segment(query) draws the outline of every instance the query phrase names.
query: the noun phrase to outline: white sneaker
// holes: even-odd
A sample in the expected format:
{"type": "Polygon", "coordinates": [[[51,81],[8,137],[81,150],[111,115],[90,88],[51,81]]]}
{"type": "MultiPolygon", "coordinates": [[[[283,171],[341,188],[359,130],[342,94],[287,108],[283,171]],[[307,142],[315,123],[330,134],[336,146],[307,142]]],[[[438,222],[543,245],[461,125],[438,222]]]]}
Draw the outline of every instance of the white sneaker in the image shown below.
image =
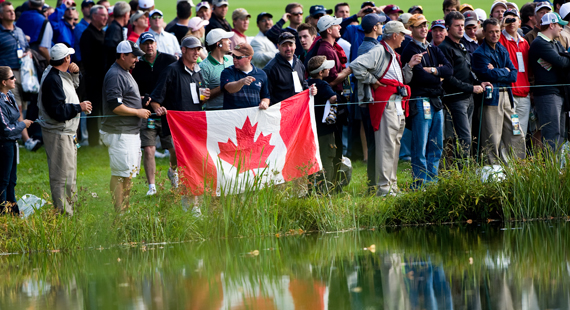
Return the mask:
{"type": "Polygon", "coordinates": [[[29,138],[24,144],[26,149],[31,152],[35,151],[41,147],[41,144],[39,140],[34,140],[36,139],[29,138]]]}
{"type": "Polygon", "coordinates": [[[173,170],[169,168],[167,175],[171,182],[173,188],[178,188],[178,184],[179,180],[177,171],[173,170]]]}
{"type": "Polygon", "coordinates": [[[146,194],[147,196],[151,196],[156,194],[157,192],[156,188],[150,188],[146,194]]]}

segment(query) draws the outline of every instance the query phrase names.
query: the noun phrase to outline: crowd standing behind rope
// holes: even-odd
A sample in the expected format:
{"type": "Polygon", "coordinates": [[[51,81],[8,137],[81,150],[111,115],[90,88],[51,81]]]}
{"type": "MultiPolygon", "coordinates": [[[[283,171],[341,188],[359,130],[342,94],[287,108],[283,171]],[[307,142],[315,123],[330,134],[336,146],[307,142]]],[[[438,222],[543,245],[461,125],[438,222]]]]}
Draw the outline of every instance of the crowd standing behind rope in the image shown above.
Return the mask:
{"type": "Polygon", "coordinates": [[[166,116],[169,110],[183,111],[233,109],[256,107],[264,109],[308,88],[315,97],[316,107],[317,129],[324,171],[313,178],[317,193],[342,192],[339,171],[343,156],[356,158],[360,150],[367,165],[368,191],[379,196],[400,195],[396,174],[399,160],[411,160],[414,191],[436,180],[443,155],[462,168],[463,159],[481,155],[486,164],[497,164],[515,158],[525,158],[530,139],[556,154],[567,140],[570,105],[570,89],[567,85],[570,62],[570,4],[562,0],[525,3],[520,9],[516,3],[496,0],[487,12],[458,0],[443,0],[441,20],[427,21],[421,5],[412,6],[406,13],[395,4],[380,5],[365,0],[352,16],[349,3],[337,3],[332,10],[316,4],[307,9],[298,3],[286,4],[283,15],[275,22],[268,11],[256,15],[257,36],[246,37],[252,15],[243,8],[235,8],[228,17],[228,0],[204,0],[195,6],[192,0],[177,0],[176,18],[167,24],[161,11],[154,8],[154,0],[119,1],[112,7],[108,1],[83,0],[79,7],[74,0],[60,0],[54,9],[40,0],[29,0],[16,9],[9,1],[0,0],[0,206],[3,213],[19,213],[15,194],[18,141],[29,151],[37,151],[43,143],[47,156],[52,197],[56,210],[71,216],[76,198],[77,147],[108,145],[112,174],[110,188],[117,213],[126,210],[132,179],[139,169],[142,147],[149,195],[156,195],[154,157],[170,157],[169,178],[174,188],[178,186],[177,161],[166,116]],[[40,83],[38,93],[31,90],[21,70],[33,63],[40,83]],[[329,100],[332,109],[325,111],[323,106],[329,100]]]}

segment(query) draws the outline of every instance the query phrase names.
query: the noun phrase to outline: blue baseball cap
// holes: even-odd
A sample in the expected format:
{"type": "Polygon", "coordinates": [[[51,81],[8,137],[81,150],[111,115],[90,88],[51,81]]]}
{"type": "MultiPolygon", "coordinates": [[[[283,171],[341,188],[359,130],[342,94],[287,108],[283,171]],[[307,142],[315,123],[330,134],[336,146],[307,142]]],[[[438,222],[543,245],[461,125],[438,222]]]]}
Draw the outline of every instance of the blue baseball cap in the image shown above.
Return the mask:
{"type": "Polygon", "coordinates": [[[361,25],[364,31],[368,32],[372,31],[373,27],[379,23],[385,22],[387,17],[376,14],[366,14],[362,19],[361,25]]]}
{"type": "Polygon", "coordinates": [[[153,34],[149,32],[146,32],[140,35],[140,44],[142,44],[149,40],[153,40],[151,41],[156,42],[156,40],[153,34]]]}

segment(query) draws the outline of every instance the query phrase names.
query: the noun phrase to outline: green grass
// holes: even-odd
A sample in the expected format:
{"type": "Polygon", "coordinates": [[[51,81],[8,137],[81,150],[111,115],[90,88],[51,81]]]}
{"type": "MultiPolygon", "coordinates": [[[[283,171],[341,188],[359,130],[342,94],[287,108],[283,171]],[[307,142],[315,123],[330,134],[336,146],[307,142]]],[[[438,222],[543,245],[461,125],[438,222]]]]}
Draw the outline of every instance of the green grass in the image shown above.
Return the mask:
{"type": "MultiPolygon", "coordinates": [[[[237,8],[245,8],[252,16],[249,28],[246,33],[249,37],[257,34],[258,30],[255,22],[257,14],[264,11],[271,13],[274,17],[274,22],[277,22],[285,12],[285,7],[288,2],[271,1],[269,2],[254,0],[234,0],[229,2],[230,6],[228,12],[228,17],[231,18],[231,12],[237,8]]],[[[430,21],[443,18],[442,5],[443,0],[435,1],[400,0],[400,1],[387,2],[375,1],[376,5],[386,5],[392,3],[396,3],[400,8],[406,12],[411,7],[415,5],[422,5],[426,18],[430,21]]],[[[161,10],[165,15],[164,19],[167,23],[176,16],[176,0],[155,0],[155,7],[161,10]]],[[[328,9],[334,9],[335,4],[342,1],[313,1],[302,0],[296,1],[303,5],[304,16],[308,15],[310,6],[318,4],[324,5],[328,9]]],[[[493,1],[491,0],[479,0],[466,2],[483,9],[489,14],[489,10],[493,1]]],[[[356,14],[360,7],[362,1],[357,1],[351,0],[346,2],[351,6],[351,14],[356,14]]],[[[50,0],[45,2],[53,7],[58,1],[50,0]]],[[[12,1],[16,7],[25,1],[21,0],[12,1]]],[[[520,8],[525,2],[516,2],[520,8]]],[[[75,0],[79,7],[82,0],[75,0]]],[[[194,4],[198,4],[199,0],[193,0],[194,4]]],[[[111,4],[118,1],[111,0],[111,4]]],[[[195,10],[191,13],[195,16],[195,10]]]]}

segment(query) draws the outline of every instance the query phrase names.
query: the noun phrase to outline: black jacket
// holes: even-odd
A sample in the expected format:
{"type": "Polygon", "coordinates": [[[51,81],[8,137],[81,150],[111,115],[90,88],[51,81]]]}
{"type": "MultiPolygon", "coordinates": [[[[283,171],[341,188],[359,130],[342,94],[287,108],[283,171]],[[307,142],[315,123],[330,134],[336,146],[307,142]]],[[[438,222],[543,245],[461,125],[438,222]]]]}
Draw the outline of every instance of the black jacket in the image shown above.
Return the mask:
{"type": "MultiPolygon", "coordinates": [[[[106,54],[106,69],[108,70],[115,61],[116,59],[116,48],[120,42],[126,40],[123,32],[123,28],[115,19],[108,27],[105,33],[104,45],[106,51],[105,56],[106,54]]],[[[83,48],[82,51],[83,54],[83,48]]]]}
{"type": "MultiPolygon", "coordinates": [[[[537,36],[530,45],[528,62],[534,74],[535,85],[549,85],[566,83],[566,72],[570,66],[570,59],[559,54],[567,53],[560,43],[555,40],[549,42],[545,40],[540,36],[537,36]],[[541,59],[551,64],[553,66],[549,72],[538,63],[538,59],[541,59]]],[[[554,94],[562,96],[561,89],[560,87],[535,87],[530,89],[534,96],[554,94]]]]}
{"type": "Polygon", "coordinates": [[[284,19],[281,19],[265,33],[266,37],[275,44],[278,44],[278,39],[281,33],[285,32],[289,32],[295,36],[296,46],[295,54],[298,58],[304,56],[305,52],[301,44],[298,34],[297,30],[289,27],[282,28],[285,23],[284,19]]]}
{"type": "MultiPolygon", "coordinates": [[[[158,52],[155,60],[153,64],[151,64],[145,60],[142,56],[131,73],[133,77],[137,83],[141,95],[151,94],[155,88],[158,83],[160,77],[162,73],[168,66],[177,61],[176,57],[172,55],[158,52]]],[[[146,107],[152,111],[150,104],[146,107]]]]}
{"type": "Polygon", "coordinates": [[[453,70],[453,75],[443,81],[443,87],[446,93],[446,94],[463,93],[456,95],[443,97],[443,102],[446,104],[469,98],[473,92],[473,85],[480,84],[476,81],[475,76],[472,72],[471,67],[471,56],[469,52],[462,43],[454,43],[448,36],[438,47],[440,49],[452,66],[453,70]]]}
{"type": "Polygon", "coordinates": [[[209,23],[205,28],[205,32],[206,36],[212,29],[220,28],[228,32],[232,31],[232,29],[228,21],[224,18],[223,19],[219,17],[213,12],[212,11],[211,17],[209,21],[209,23]]]}
{"type": "Polygon", "coordinates": [[[275,104],[296,94],[294,84],[292,73],[295,71],[304,90],[308,88],[306,80],[304,79],[305,73],[305,68],[301,61],[295,57],[293,57],[293,66],[278,53],[275,56],[263,69],[267,75],[269,84],[269,89],[271,104],[275,104]]]}
{"type": "Polygon", "coordinates": [[[80,40],[80,45],[83,65],[85,72],[85,82],[88,87],[86,87],[86,99],[90,101],[95,105],[94,110],[99,111],[100,107],[101,107],[103,83],[106,72],[106,59],[105,55],[106,51],[104,45],[105,31],[100,31],[92,25],[90,24],[83,33],[80,40]]]}

